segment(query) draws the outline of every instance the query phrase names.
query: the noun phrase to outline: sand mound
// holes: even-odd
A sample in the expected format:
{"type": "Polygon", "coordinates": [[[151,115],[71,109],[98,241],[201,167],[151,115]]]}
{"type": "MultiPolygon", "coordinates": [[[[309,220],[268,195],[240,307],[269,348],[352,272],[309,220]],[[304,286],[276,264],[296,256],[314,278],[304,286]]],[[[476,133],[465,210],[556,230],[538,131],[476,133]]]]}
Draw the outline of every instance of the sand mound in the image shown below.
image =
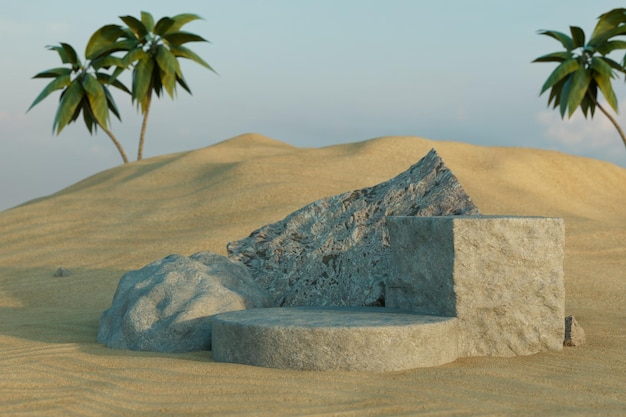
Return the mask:
{"type": "Polygon", "coordinates": [[[626,383],[626,350],[623,338],[626,255],[626,170],[605,162],[553,152],[519,148],[484,147],[410,137],[385,137],[364,142],[316,149],[297,148],[257,134],[247,134],[195,151],[162,156],[101,172],[60,192],[0,213],[0,414],[76,415],[183,415],[245,413],[260,415],[317,415],[337,413],[344,415],[416,415],[541,413],[546,414],[618,414],[626,409],[623,387],[626,383]],[[408,168],[434,146],[483,213],[558,216],[566,219],[566,312],[575,315],[587,333],[588,345],[556,353],[506,359],[483,358],[463,359],[442,367],[389,374],[304,373],[213,363],[208,352],[182,355],[161,355],[109,350],[95,343],[98,316],[109,305],[121,274],[173,253],[187,255],[204,249],[224,254],[226,245],[318,198],[372,185],[392,177],[408,168]],[[59,266],[73,270],[71,277],[52,277],[59,266]]]}

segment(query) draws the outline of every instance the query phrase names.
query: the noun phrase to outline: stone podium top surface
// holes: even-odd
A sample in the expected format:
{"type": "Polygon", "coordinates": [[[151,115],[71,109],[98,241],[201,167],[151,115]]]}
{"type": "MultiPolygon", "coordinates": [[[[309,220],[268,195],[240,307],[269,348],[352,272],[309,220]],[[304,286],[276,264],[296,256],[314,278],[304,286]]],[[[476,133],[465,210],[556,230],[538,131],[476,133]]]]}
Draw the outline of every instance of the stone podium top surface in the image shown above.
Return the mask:
{"type": "Polygon", "coordinates": [[[225,322],[236,323],[241,325],[270,327],[274,326],[308,328],[361,328],[409,326],[441,322],[453,319],[454,318],[419,314],[408,310],[377,307],[279,307],[277,308],[261,308],[229,312],[216,315],[215,319],[225,322]]]}

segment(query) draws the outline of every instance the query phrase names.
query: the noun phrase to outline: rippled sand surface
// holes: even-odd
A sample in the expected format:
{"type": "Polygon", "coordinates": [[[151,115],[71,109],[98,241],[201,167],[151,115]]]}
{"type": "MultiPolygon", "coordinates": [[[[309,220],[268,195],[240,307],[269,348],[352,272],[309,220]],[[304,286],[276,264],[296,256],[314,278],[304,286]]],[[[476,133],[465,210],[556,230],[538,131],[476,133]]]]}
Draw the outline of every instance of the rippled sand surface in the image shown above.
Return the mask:
{"type": "Polygon", "coordinates": [[[251,133],[196,151],[162,156],[101,172],[60,192],[0,213],[0,416],[196,416],[200,415],[321,416],[427,416],[626,415],[626,170],[604,162],[542,150],[475,146],[451,142],[436,142],[414,137],[391,137],[318,149],[298,148],[251,133]],[[381,374],[348,372],[297,372],[212,362],[210,352],[172,355],[106,349],[95,341],[99,315],[109,306],[121,274],[173,253],[187,255],[207,249],[224,255],[226,242],[247,236],[254,229],[275,220],[321,197],[376,184],[405,170],[434,146],[484,214],[559,216],[566,220],[566,314],[574,314],[587,333],[588,344],[558,352],[511,358],[465,358],[440,367],[381,374]],[[53,277],[59,266],[72,270],[72,277],[53,277]]]}

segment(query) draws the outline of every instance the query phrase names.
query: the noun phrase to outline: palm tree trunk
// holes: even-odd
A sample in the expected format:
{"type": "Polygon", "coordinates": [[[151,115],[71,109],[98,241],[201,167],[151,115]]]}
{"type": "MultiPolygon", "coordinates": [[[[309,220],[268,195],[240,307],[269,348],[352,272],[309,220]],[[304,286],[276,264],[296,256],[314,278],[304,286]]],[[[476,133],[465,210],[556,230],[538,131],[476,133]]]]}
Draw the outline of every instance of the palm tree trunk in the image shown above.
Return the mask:
{"type": "Polygon", "coordinates": [[[115,145],[119,152],[125,164],[129,162],[126,154],[123,148],[117,139],[111,131],[104,126],[103,127],[100,123],[100,126],[105,133],[109,136],[115,145]]]}
{"type": "Polygon", "coordinates": [[[601,111],[611,122],[617,130],[626,148],[626,136],[621,128],[613,116],[604,109],[596,99],[596,98],[591,95],[589,95],[589,96],[597,107],[601,110],[601,111]]]}
{"type": "Polygon", "coordinates": [[[144,143],[147,124],[151,103],[152,93],[152,89],[150,88],[147,93],[147,101],[141,130],[139,143],[137,161],[142,160],[144,143]]]}

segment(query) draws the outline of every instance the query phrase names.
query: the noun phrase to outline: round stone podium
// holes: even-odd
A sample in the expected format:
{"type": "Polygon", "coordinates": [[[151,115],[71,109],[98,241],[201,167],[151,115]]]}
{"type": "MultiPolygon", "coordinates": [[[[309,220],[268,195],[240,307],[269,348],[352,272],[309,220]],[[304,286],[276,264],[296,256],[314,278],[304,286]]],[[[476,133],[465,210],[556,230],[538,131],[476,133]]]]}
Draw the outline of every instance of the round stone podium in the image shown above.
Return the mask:
{"type": "Polygon", "coordinates": [[[236,363],[275,368],[305,370],[341,370],[385,372],[440,365],[455,360],[458,354],[457,321],[456,317],[443,317],[417,314],[411,311],[376,307],[284,307],[243,310],[217,314],[212,320],[212,355],[214,361],[236,363]]]}

